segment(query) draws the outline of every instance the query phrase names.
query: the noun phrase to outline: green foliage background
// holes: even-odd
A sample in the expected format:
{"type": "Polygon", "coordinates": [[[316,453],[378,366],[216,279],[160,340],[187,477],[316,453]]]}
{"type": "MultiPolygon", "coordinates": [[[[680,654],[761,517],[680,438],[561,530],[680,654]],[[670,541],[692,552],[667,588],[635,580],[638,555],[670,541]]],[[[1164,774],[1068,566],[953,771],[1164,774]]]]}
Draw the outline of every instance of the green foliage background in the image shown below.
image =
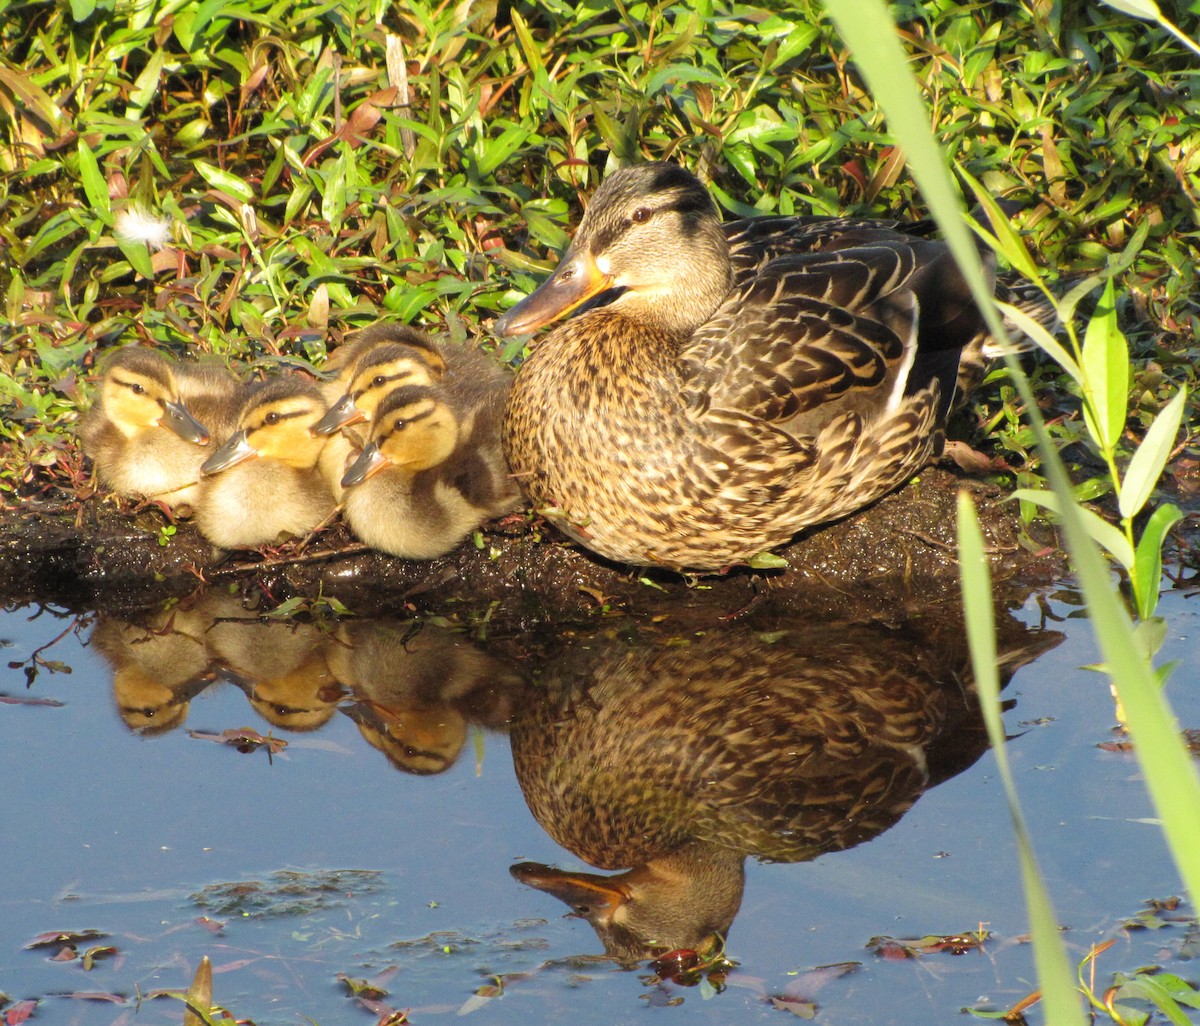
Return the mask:
{"type": "MultiPolygon", "coordinates": [[[[32,486],[45,471],[67,473],[76,458],[60,436],[86,392],[78,376],[99,348],[140,339],[258,362],[319,361],[344,333],[384,315],[466,333],[532,288],[579,216],[581,198],[619,161],[671,157],[701,172],[729,213],[926,213],[881,118],[820,5],[806,0],[761,3],[459,2],[212,0],[74,0],[54,3],[0,0],[0,246],[3,490],[32,486]],[[113,235],[118,216],[131,205],[170,220],[171,243],[158,254],[113,235]]],[[[1167,36],[1106,7],[1035,0],[959,3],[914,1],[892,5],[947,153],[994,193],[1016,205],[1015,222],[1050,273],[1094,267],[1127,250],[1125,313],[1145,354],[1159,359],[1134,384],[1157,404],[1160,366],[1193,363],[1200,144],[1195,61],[1167,36]]],[[[989,427],[1008,430],[1007,448],[1025,455],[1020,430],[1000,405],[989,427]]]]}

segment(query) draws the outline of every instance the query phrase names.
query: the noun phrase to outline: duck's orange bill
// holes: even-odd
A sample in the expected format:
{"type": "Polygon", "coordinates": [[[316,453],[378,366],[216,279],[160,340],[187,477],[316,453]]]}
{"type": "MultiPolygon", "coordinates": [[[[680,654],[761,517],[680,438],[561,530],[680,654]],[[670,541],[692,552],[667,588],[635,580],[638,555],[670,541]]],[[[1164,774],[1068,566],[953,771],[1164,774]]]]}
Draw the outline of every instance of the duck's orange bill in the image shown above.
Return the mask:
{"type": "Polygon", "coordinates": [[[570,249],[549,279],[495,322],[493,331],[500,336],[528,334],[570,313],[591,298],[612,286],[612,277],[599,270],[589,251],[570,249]]]}
{"type": "Polygon", "coordinates": [[[605,922],[629,898],[628,892],[617,877],[607,877],[596,874],[563,871],[539,863],[524,862],[511,865],[510,873],[520,882],[552,895],[570,906],[576,915],[584,917],[594,922],[605,922]]]}

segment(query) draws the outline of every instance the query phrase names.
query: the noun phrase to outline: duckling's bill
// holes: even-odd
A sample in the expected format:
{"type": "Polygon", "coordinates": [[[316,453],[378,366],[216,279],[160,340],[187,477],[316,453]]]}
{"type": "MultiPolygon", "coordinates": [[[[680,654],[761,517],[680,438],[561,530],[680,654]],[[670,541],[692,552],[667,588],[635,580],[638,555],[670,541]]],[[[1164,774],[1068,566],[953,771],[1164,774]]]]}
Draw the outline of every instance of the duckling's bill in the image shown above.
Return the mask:
{"type": "Polygon", "coordinates": [[[359,456],[346,471],[341,481],[341,487],[347,488],[360,484],[386,467],[389,461],[380,450],[377,443],[371,442],[362,451],[359,456]]]}
{"type": "Polygon", "coordinates": [[[216,474],[250,458],[259,456],[257,451],[249,444],[245,430],[239,430],[229,437],[201,466],[201,473],[207,475],[216,474]]]}
{"type": "Polygon", "coordinates": [[[346,394],[330,407],[326,413],[311,429],[311,433],[316,436],[323,436],[332,434],[342,427],[361,422],[366,419],[356,405],[352,395],[346,394]]]}
{"type": "Polygon", "coordinates": [[[601,270],[588,249],[576,250],[572,248],[567,253],[550,278],[531,294],[495,322],[494,332],[501,336],[528,334],[570,313],[598,294],[613,286],[613,276],[601,270]]]}
{"type": "Polygon", "coordinates": [[[163,415],[159,422],[161,426],[167,427],[185,441],[205,446],[210,441],[210,434],[207,428],[194,417],[181,401],[168,401],[163,404],[163,415]]]}

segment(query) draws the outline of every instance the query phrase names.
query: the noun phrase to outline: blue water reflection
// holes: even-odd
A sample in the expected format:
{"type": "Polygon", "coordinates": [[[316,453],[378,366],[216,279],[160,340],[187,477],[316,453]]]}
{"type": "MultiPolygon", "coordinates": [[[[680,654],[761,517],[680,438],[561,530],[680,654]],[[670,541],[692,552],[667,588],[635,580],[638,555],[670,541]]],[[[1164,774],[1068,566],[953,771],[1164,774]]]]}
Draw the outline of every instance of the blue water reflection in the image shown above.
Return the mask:
{"type": "MultiPolygon", "coordinates": [[[[346,620],[326,624],[266,622],[234,596],[209,594],[133,622],[89,614],[41,657],[70,666],[70,674],[43,666],[27,687],[27,657],[73,624],[71,615],[15,609],[0,620],[9,666],[0,681],[0,759],[5,847],[0,878],[0,993],[36,1000],[45,1020],[111,1024],[142,992],[185,987],[201,954],[213,957],[217,1001],[260,1023],[377,1022],[382,1007],[409,1008],[412,1022],[435,1021],[469,1011],[478,1021],[615,1023],[682,1000],[690,1022],[781,1021],[770,997],[812,998],[830,1023],[941,1022],[972,1002],[1012,1003],[1033,985],[1025,918],[1006,812],[976,728],[941,772],[920,771],[936,788],[910,788],[879,830],[844,831],[848,843],[812,844],[812,861],[762,864],[763,844],[738,852],[746,874],[727,948],[736,963],[723,994],[665,983],[602,958],[602,936],[553,896],[513,881],[509,866],[533,863],[576,876],[621,866],[557,827],[535,796],[530,814],[531,766],[569,772],[565,794],[581,795],[589,759],[571,725],[611,702],[654,705],[654,665],[697,656],[686,680],[663,688],[655,716],[685,722],[712,667],[735,649],[710,635],[678,637],[666,628],[557,637],[543,647],[504,637],[485,644],[435,626],[346,620]],[[982,953],[891,963],[864,948],[872,936],[916,937],[975,929],[982,921],[996,934],[982,953]],[[24,946],[47,930],[100,929],[119,953],[85,971],[80,960],[58,962],[24,946]],[[211,738],[241,728],[288,742],[280,751],[242,751],[211,738]],[[379,1005],[356,1003],[338,976],[380,981],[379,1005]],[[806,977],[813,966],[859,962],[846,976],[806,977]],[[218,887],[241,883],[245,904],[220,904],[218,887]],[[121,997],[127,1004],[60,996],[82,991],[121,997]]],[[[1007,686],[1011,755],[1051,890],[1074,945],[1105,939],[1145,900],[1179,890],[1130,756],[1096,749],[1111,727],[1112,711],[1102,681],[1078,667],[1095,659],[1085,622],[1049,623],[1066,640],[1054,648],[1045,633],[1028,636],[1040,653],[1007,686]]],[[[937,680],[947,699],[966,695],[944,624],[924,647],[911,624],[889,625],[870,676],[909,665],[937,680]]],[[[728,717],[710,716],[705,744],[680,747],[650,732],[647,743],[695,763],[735,727],[749,692],[732,694],[728,717]]],[[[798,624],[738,629],[737,669],[805,634],[798,624]]],[[[1188,602],[1169,595],[1164,606],[1173,628],[1166,657],[1193,659],[1188,602]]],[[[1110,968],[1133,968],[1179,938],[1123,939],[1110,968]]],[[[654,758],[619,746],[589,760],[629,770],[624,779],[648,780],[654,758]]],[[[135,1021],[179,1023],[178,1002],[144,1002],[135,1021]]],[[[1200,719],[1196,691],[1179,684],[1170,693],[1186,726],[1200,719]]],[[[1012,622],[1038,627],[1043,616],[1032,598],[1012,622]]],[[[660,828],[642,815],[629,834],[645,843],[660,828]]],[[[861,650],[867,642],[848,629],[839,636],[861,650]]],[[[782,730],[771,729],[753,743],[763,750],[782,730]]]]}

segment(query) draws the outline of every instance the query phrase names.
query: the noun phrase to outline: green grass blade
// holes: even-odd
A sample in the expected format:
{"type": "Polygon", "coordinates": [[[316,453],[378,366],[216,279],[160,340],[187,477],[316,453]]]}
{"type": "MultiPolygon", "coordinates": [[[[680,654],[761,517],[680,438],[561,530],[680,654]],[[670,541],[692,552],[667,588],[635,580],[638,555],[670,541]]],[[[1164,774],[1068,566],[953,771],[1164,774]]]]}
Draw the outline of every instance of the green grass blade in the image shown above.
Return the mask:
{"type": "MultiPolygon", "coordinates": [[[[1028,414],[1048,479],[1063,501],[1062,520],[1068,550],[1086,599],[1092,627],[1125,709],[1127,725],[1178,870],[1194,900],[1200,900],[1200,779],[1175,728],[1173,717],[1158,686],[1155,670],[1134,643],[1131,624],[1104,560],[1089,536],[1072,498],[1072,485],[1037,409],[1036,399],[1017,360],[1006,354],[1005,360],[1028,414]]],[[[1006,337],[1004,326],[992,299],[980,260],[963,223],[962,212],[943,157],[934,140],[919,95],[883,0],[827,0],[826,7],[888,119],[891,130],[903,145],[914,176],[996,338],[1006,337]]]]}
{"type": "Polygon", "coordinates": [[[958,547],[965,618],[975,680],[985,721],[1008,802],[1017,843],[1038,975],[1048,1022],[1061,1026],[1082,1026],[1085,1022],[1069,961],[1027,831],[1007,757],[1004,727],[1000,713],[1000,693],[990,575],[982,534],[974,504],[968,495],[960,492],[958,504],[958,547]]]}

